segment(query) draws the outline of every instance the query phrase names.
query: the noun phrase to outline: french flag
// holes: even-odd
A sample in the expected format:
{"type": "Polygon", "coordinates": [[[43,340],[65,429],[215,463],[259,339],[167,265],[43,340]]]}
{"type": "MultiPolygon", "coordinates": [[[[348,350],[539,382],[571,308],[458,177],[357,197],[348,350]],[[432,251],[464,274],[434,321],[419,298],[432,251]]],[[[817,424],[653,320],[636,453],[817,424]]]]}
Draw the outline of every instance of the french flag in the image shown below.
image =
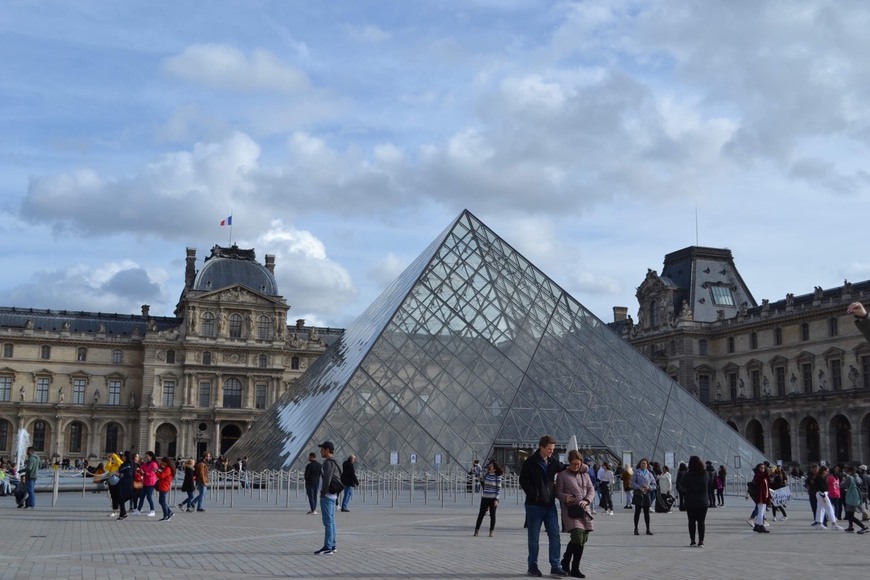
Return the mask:
{"type": "Polygon", "coordinates": [[[220,222],[220,226],[231,226],[232,224],[232,216],[230,216],[220,222]]]}

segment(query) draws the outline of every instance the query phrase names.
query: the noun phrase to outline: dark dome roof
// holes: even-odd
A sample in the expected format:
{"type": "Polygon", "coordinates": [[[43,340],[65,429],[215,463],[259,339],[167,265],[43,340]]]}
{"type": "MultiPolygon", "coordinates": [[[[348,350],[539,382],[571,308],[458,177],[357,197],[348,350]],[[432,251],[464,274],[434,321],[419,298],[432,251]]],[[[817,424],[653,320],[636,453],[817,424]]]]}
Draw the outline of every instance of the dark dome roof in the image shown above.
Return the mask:
{"type": "Polygon", "coordinates": [[[212,255],[206,259],[202,267],[195,277],[192,290],[211,291],[239,284],[243,285],[255,291],[268,296],[280,296],[273,273],[255,260],[253,250],[240,250],[234,246],[233,248],[223,248],[216,246],[212,250],[212,255]]]}

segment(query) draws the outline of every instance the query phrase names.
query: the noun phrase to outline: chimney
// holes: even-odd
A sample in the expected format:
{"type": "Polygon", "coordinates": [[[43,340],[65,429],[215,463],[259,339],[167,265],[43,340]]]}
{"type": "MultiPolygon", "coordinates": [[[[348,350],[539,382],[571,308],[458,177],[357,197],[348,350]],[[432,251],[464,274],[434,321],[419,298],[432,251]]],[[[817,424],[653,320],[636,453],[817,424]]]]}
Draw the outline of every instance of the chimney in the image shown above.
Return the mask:
{"type": "Polygon", "coordinates": [[[144,318],[148,318],[149,316],[150,309],[150,305],[145,304],[141,306],[142,317],[144,318]]]}
{"type": "Polygon", "coordinates": [[[627,320],[628,309],[627,307],[617,306],[613,306],[613,318],[614,322],[619,322],[627,320]]]}
{"type": "Polygon", "coordinates": [[[275,256],[266,254],[265,259],[265,267],[270,273],[274,274],[275,260],[275,256]]]}
{"type": "Polygon", "coordinates": [[[185,288],[188,289],[192,288],[196,272],[195,268],[196,254],[196,248],[186,248],[185,288]]]}
{"type": "Polygon", "coordinates": [[[297,319],[296,322],[296,329],[298,330],[302,330],[305,324],[305,320],[303,319],[297,319]]]}

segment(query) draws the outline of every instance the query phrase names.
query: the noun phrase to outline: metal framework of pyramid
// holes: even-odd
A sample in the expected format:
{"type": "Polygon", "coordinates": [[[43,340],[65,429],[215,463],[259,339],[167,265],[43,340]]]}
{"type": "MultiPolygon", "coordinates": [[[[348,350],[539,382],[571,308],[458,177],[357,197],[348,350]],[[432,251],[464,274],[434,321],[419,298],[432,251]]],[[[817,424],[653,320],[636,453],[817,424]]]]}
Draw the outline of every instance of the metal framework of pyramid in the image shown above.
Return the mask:
{"type": "Polygon", "coordinates": [[[252,469],[301,467],[320,442],[333,440],[339,456],[356,455],[368,469],[383,469],[398,457],[398,465],[408,467],[413,454],[417,469],[440,469],[487,456],[495,445],[528,444],[546,433],[565,443],[574,434],[582,445],[608,450],[618,458],[626,451],[661,462],[669,452],[679,461],[693,455],[725,465],[746,468],[766,459],[761,453],[676,382],[615,333],[468,211],[462,212],[229,451],[234,456],[248,456],[252,469]]]}

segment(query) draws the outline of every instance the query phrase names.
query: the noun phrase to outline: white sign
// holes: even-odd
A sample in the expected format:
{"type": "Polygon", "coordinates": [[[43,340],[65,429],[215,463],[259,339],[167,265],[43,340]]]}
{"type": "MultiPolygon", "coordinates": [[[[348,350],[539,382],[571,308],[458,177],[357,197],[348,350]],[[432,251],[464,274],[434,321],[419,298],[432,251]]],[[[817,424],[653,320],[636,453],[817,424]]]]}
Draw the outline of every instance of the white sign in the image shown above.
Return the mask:
{"type": "Polygon", "coordinates": [[[787,504],[791,499],[791,493],[789,487],[784,487],[776,490],[771,490],[771,501],[772,505],[779,507],[787,504]]]}
{"type": "Polygon", "coordinates": [[[390,464],[393,465],[398,465],[399,461],[399,455],[397,451],[391,451],[390,454],[390,464]]]}
{"type": "Polygon", "coordinates": [[[434,461],[436,465],[441,465],[442,461],[442,455],[441,453],[437,453],[436,455],[435,453],[435,459],[434,461]]]}
{"type": "Polygon", "coordinates": [[[417,460],[417,456],[416,453],[412,453],[411,455],[410,453],[410,463],[412,464],[416,464],[417,460]]]}
{"type": "Polygon", "coordinates": [[[670,468],[671,469],[675,468],[674,462],[675,464],[675,452],[667,452],[666,451],[665,456],[664,464],[670,468]]]}
{"type": "Polygon", "coordinates": [[[624,466],[632,466],[632,452],[630,451],[623,451],[622,456],[622,462],[624,466]]]}

